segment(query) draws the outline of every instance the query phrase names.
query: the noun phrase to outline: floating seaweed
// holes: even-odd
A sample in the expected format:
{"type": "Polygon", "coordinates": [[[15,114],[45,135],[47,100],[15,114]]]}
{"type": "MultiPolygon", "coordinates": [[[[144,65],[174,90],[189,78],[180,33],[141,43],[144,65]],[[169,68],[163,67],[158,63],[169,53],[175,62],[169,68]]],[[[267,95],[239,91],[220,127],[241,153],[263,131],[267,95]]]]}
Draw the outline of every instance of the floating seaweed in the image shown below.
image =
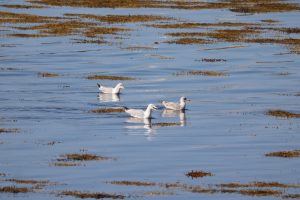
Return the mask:
{"type": "Polygon", "coordinates": [[[291,151],[285,151],[273,152],[265,154],[265,156],[274,157],[282,157],[287,158],[300,157],[300,150],[295,150],[291,151]]]}
{"type": "Polygon", "coordinates": [[[193,171],[194,170],[190,171],[185,174],[187,177],[196,178],[200,178],[206,176],[213,176],[215,175],[209,172],[201,171],[197,170],[193,171]]]}
{"type": "Polygon", "coordinates": [[[121,112],[125,112],[125,109],[123,108],[100,108],[96,109],[93,109],[88,112],[95,113],[110,113],[121,112]]]}
{"type": "Polygon", "coordinates": [[[134,186],[154,186],[158,184],[152,182],[148,182],[132,181],[128,181],[122,180],[124,181],[113,181],[109,182],[109,183],[117,185],[121,185],[134,186]]]}
{"type": "Polygon", "coordinates": [[[116,76],[100,75],[91,75],[87,77],[87,79],[92,80],[136,80],[136,78],[123,76],[116,76]]]}
{"type": "Polygon", "coordinates": [[[22,187],[10,186],[6,186],[4,187],[0,187],[0,194],[1,192],[4,193],[26,193],[33,192],[33,189],[32,188],[22,187]]]}
{"type": "Polygon", "coordinates": [[[108,157],[100,156],[93,154],[80,154],[74,153],[72,154],[65,154],[60,156],[62,157],[56,160],[59,161],[84,161],[101,160],[109,160],[114,158],[108,157]]]}
{"type": "Polygon", "coordinates": [[[39,72],[38,75],[40,77],[53,77],[62,76],[62,75],[54,73],[43,72],[39,72]]]}
{"type": "Polygon", "coordinates": [[[18,132],[18,129],[14,128],[0,128],[0,133],[14,133],[18,132]]]}
{"type": "Polygon", "coordinates": [[[105,198],[118,199],[124,199],[126,197],[125,195],[117,194],[104,193],[100,192],[94,193],[87,192],[73,191],[63,191],[58,194],[58,195],[71,196],[78,198],[88,198],[101,199],[105,198]]]}
{"type": "Polygon", "coordinates": [[[300,114],[296,113],[294,113],[282,110],[270,110],[265,114],[272,116],[278,117],[291,118],[300,118],[300,114]]]}
{"type": "Polygon", "coordinates": [[[175,73],[175,76],[226,76],[227,74],[223,72],[214,71],[210,71],[196,70],[193,70],[189,71],[183,71],[175,73]]]}

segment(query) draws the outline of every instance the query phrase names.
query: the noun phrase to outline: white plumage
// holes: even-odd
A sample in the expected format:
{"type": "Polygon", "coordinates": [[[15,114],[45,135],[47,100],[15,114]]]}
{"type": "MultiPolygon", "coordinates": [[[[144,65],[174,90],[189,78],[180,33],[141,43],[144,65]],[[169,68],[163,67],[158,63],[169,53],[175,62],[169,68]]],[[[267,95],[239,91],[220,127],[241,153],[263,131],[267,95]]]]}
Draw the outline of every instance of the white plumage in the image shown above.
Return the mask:
{"type": "Polygon", "coordinates": [[[162,101],[162,103],[165,107],[166,109],[175,110],[185,110],[186,102],[189,101],[191,101],[186,98],[187,97],[182,97],[181,96],[180,101],[179,103],[172,102],[162,101]]]}
{"type": "Polygon", "coordinates": [[[145,111],[141,109],[131,109],[125,108],[125,112],[129,114],[130,116],[138,118],[151,118],[152,110],[156,110],[158,108],[153,104],[149,104],[146,110],[145,111]]]}
{"type": "Polygon", "coordinates": [[[118,94],[122,91],[120,90],[125,88],[124,87],[122,83],[118,83],[115,87],[106,87],[97,83],[98,87],[100,91],[100,92],[108,94],[118,94]]]}

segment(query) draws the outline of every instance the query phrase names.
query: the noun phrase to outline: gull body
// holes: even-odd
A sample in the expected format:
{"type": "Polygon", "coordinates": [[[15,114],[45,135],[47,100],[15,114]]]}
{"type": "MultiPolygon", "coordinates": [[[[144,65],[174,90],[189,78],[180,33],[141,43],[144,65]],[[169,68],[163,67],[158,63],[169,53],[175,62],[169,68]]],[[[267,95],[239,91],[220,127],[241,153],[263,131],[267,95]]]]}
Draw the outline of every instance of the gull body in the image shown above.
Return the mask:
{"type": "Polygon", "coordinates": [[[189,100],[185,97],[181,97],[179,103],[172,102],[162,101],[162,103],[165,107],[166,109],[175,110],[185,110],[186,104],[187,101],[191,101],[189,100]]]}
{"type": "Polygon", "coordinates": [[[106,87],[97,83],[98,87],[100,91],[101,92],[107,94],[118,94],[122,91],[120,90],[125,88],[124,87],[122,83],[118,83],[115,87],[106,87]]]}
{"type": "Polygon", "coordinates": [[[125,108],[125,112],[129,114],[131,116],[137,118],[149,119],[153,116],[151,116],[153,110],[155,110],[158,108],[153,104],[149,104],[146,110],[145,111],[141,109],[131,109],[125,108]]]}

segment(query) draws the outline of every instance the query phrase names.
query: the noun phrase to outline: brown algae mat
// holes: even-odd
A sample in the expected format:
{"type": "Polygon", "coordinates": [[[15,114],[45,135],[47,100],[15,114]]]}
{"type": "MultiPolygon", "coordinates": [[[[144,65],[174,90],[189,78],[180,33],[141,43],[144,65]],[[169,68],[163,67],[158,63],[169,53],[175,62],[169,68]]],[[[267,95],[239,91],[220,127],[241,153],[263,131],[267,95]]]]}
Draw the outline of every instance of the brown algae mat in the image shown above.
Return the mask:
{"type": "Polygon", "coordinates": [[[122,181],[116,181],[106,182],[109,183],[119,185],[133,186],[156,187],[158,186],[167,190],[168,195],[174,194],[174,190],[178,190],[195,193],[212,194],[219,193],[226,194],[230,193],[231,194],[238,194],[248,196],[258,196],[256,197],[265,196],[281,197],[283,198],[291,195],[291,198],[293,195],[297,196],[299,194],[287,194],[287,188],[299,188],[300,185],[296,184],[286,184],[275,182],[255,182],[243,184],[239,183],[230,183],[206,186],[182,184],[178,182],[174,183],[161,183],[149,182],[129,181],[122,181]],[[171,193],[168,192],[172,189],[171,193]],[[276,190],[273,188],[277,188],[276,190]]]}
{"type": "Polygon", "coordinates": [[[96,109],[93,109],[88,112],[95,113],[112,113],[125,112],[125,109],[123,108],[100,108],[96,109]]]}
{"type": "Polygon", "coordinates": [[[291,151],[285,151],[273,152],[265,154],[265,156],[272,157],[280,157],[289,158],[300,157],[300,150],[295,150],[291,151]]]}
{"type": "Polygon", "coordinates": [[[180,126],[182,125],[178,122],[159,122],[157,123],[153,123],[152,126],[163,127],[179,126],[180,126]]]}
{"type": "Polygon", "coordinates": [[[31,188],[23,187],[10,186],[6,186],[4,187],[0,187],[0,193],[25,193],[32,192],[35,191],[31,188]]]}
{"type": "Polygon", "coordinates": [[[130,23],[145,22],[156,21],[167,20],[171,20],[172,18],[155,15],[106,15],[100,16],[102,15],[83,14],[65,14],[65,16],[72,17],[78,17],[91,19],[96,20],[101,22],[112,23],[130,23]]]}
{"type": "MultiPolygon", "coordinates": [[[[226,62],[227,60],[226,59],[222,59],[210,58],[204,58],[200,61],[205,62],[226,62]]],[[[198,61],[200,60],[195,60],[198,61]]]]}
{"type": "Polygon", "coordinates": [[[136,78],[123,76],[116,76],[100,75],[91,75],[86,78],[89,80],[136,80],[136,78]]]}
{"type": "Polygon", "coordinates": [[[199,178],[207,176],[213,176],[215,175],[209,172],[202,171],[196,170],[195,171],[193,170],[188,172],[185,174],[187,177],[195,178],[199,178]]]}
{"type": "Polygon", "coordinates": [[[18,129],[16,128],[0,128],[0,134],[3,133],[17,133],[18,131],[18,129]]]}
{"type": "Polygon", "coordinates": [[[132,181],[113,181],[109,182],[109,183],[117,185],[121,185],[134,186],[154,186],[158,184],[152,182],[148,182],[132,181]]]}
{"type": "Polygon", "coordinates": [[[193,1],[167,0],[162,2],[155,0],[118,0],[104,1],[90,0],[80,1],[74,0],[64,1],[42,0],[26,0],[31,3],[44,5],[59,6],[85,7],[102,8],[160,8],[183,9],[193,9],[191,10],[200,9],[229,9],[233,12],[246,13],[258,13],[279,12],[283,12],[296,11],[300,9],[298,4],[286,2],[282,0],[259,0],[249,0],[245,1],[239,0],[220,0],[215,2],[197,1],[193,1]]]}
{"type": "Polygon", "coordinates": [[[112,199],[124,199],[126,197],[125,195],[117,194],[104,193],[100,192],[92,193],[88,192],[72,191],[63,191],[58,193],[59,196],[70,196],[83,199],[86,198],[103,199],[109,198],[112,199]]]}
{"type": "Polygon", "coordinates": [[[184,71],[178,72],[173,75],[177,76],[226,76],[227,74],[223,72],[213,71],[196,70],[193,70],[189,71],[184,71]]]}
{"type": "Polygon", "coordinates": [[[100,156],[93,154],[80,154],[74,153],[72,154],[65,154],[60,156],[62,157],[56,160],[59,161],[85,161],[102,160],[109,160],[114,158],[108,157],[100,156]]]}
{"type": "Polygon", "coordinates": [[[270,110],[265,114],[272,116],[278,117],[291,118],[300,118],[300,114],[298,113],[294,113],[283,110],[270,110]]]}
{"type": "Polygon", "coordinates": [[[39,72],[38,75],[38,77],[52,77],[63,76],[60,74],[53,73],[43,72],[39,72]]]}

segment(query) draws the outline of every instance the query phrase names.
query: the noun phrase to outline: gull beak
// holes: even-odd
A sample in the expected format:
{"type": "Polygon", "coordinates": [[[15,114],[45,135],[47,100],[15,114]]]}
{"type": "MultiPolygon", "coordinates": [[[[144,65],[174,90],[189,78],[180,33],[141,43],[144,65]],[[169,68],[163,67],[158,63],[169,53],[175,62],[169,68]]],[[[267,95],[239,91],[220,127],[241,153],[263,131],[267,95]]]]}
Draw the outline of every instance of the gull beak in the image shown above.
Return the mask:
{"type": "Polygon", "coordinates": [[[123,89],[126,87],[122,86],[119,88],[123,89]]]}
{"type": "Polygon", "coordinates": [[[153,109],[155,110],[159,109],[155,106],[153,106],[153,109]]]}
{"type": "Polygon", "coordinates": [[[186,99],[186,101],[190,102],[191,100],[190,99],[186,99]]]}

